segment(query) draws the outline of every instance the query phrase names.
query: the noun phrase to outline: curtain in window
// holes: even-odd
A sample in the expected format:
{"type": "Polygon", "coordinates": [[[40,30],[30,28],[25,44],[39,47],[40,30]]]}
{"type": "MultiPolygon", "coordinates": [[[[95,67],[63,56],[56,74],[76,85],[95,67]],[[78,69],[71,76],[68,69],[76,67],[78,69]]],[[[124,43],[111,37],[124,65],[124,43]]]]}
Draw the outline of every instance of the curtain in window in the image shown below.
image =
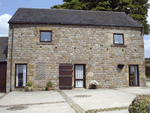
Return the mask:
{"type": "Polygon", "coordinates": [[[26,85],[26,65],[16,65],[16,87],[25,87],[26,85]]]}
{"type": "MultiPolygon", "coordinates": [[[[75,78],[78,79],[83,79],[83,66],[81,65],[76,65],[76,74],[75,78]]],[[[83,87],[83,81],[79,80],[77,80],[76,83],[76,87],[83,87]]]]}
{"type": "Polygon", "coordinates": [[[16,67],[16,87],[18,87],[18,64],[16,67]]]}
{"type": "Polygon", "coordinates": [[[137,66],[135,66],[135,76],[134,74],[135,78],[135,84],[138,85],[137,80],[137,66]]]}
{"type": "Polygon", "coordinates": [[[23,65],[23,87],[27,86],[26,85],[26,65],[23,65]]]}

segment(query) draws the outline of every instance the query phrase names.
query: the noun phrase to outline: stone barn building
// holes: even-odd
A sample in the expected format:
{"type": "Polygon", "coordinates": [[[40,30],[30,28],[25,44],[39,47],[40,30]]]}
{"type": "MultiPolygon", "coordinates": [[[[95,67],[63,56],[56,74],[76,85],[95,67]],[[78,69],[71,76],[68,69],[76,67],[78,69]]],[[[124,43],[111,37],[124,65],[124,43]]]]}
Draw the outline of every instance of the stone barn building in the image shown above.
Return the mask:
{"type": "Polygon", "coordinates": [[[8,93],[11,90],[16,90],[25,87],[27,82],[32,82],[34,90],[40,90],[45,87],[48,81],[52,81],[54,89],[65,89],[84,88],[88,89],[90,86],[90,81],[95,80],[99,83],[98,88],[113,88],[120,87],[139,86],[143,86],[146,84],[145,77],[145,62],[144,57],[143,26],[129,16],[123,12],[94,11],[75,10],[57,9],[43,9],[23,8],[19,8],[12,17],[9,21],[8,53],[7,64],[7,80],[6,89],[8,93]]]}

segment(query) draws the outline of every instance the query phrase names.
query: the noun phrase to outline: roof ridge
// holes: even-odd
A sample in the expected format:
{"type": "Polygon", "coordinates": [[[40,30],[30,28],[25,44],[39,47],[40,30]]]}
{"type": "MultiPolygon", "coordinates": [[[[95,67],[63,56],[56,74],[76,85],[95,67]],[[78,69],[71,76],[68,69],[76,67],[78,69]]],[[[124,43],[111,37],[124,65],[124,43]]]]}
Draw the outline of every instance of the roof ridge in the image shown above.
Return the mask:
{"type": "Polygon", "coordinates": [[[124,13],[126,12],[122,12],[108,11],[100,11],[86,10],[82,10],[68,9],[52,9],[38,8],[28,8],[20,7],[17,9],[33,9],[46,10],[60,10],[64,11],[62,10],[67,11],[81,11],[85,12],[83,11],[90,12],[100,12],[113,13],[124,13]]]}

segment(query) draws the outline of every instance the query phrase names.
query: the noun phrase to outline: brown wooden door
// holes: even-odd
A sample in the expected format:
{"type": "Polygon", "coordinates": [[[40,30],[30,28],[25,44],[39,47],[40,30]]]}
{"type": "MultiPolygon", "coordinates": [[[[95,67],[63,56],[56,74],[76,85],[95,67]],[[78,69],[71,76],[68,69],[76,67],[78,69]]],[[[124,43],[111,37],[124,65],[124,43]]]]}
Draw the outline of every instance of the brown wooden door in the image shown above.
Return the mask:
{"type": "Polygon", "coordinates": [[[132,86],[139,86],[139,73],[138,66],[136,65],[130,65],[129,68],[129,85],[132,86]]]}
{"type": "Polygon", "coordinates": [[[72,89],[72,75],[73,77],[72,72],[73,72],[72,68],[72,64],[60,64],[59,67],[59,88],[62,89],[72,89]]]}
{"type": "Polygon", "coordinates": [[[74,67],[76,68],[74,70],[75,74],[74,78],[75,82],[74,81],[75,84],[75,88],[85,88],[85,65],[76,65],[74,67]]]}
{"type": "Polygon", "coordinates": [[[6,63],[0,63],[0,92],[6,92],[6,63]]]}

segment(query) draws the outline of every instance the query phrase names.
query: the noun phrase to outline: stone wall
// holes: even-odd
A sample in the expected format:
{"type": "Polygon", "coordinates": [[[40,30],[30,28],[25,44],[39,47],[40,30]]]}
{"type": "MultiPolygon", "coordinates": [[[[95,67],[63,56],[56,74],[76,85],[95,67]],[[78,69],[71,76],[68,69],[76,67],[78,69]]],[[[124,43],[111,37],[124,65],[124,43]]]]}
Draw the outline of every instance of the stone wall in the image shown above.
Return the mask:
{"type": "MultiPolygon", "coordinates": [[[[16,89],[15,88],[15,63],[27,63],[27,82],[33,82],[34,89],[39,90],[46,85],[47,81],[51,80],[54,84],[53,88],[59,88],[59,63],[86,64],[86,88],[89,88],[89,84],[91,80],[96,80],[100,83],[99,87],[105,88],[120,87],[125,87],[129,86],[129,64],[139,65],[140,86],[145,86],[145,70],[144,49],[143,36],[141,36],[141,28],[118,27],[102,26],[91,26],[69,25],[22,25],[20,24],[15,26],[14,31],[14,42],[12,72],[12,90],[16,89]],[[124,39],[125,47],[113,47],[113,33],[124,33],[124,39]],[[43,42],[45,43],[40,42],[40,30],[52,30],[52,42],[43,42]],[[117,64],[126,64],[122,70],[117,69],[117,64]]],[[[9,92],[10,80],[10,61],[11,49],[12,29],[9,29],[8,55],[7,76],[7,92],[9,92]]],[[[72,80],[74,81],[74,75],[72,80]]],[[[72,84],[74,88],[74,82],[72,84]]]]}

